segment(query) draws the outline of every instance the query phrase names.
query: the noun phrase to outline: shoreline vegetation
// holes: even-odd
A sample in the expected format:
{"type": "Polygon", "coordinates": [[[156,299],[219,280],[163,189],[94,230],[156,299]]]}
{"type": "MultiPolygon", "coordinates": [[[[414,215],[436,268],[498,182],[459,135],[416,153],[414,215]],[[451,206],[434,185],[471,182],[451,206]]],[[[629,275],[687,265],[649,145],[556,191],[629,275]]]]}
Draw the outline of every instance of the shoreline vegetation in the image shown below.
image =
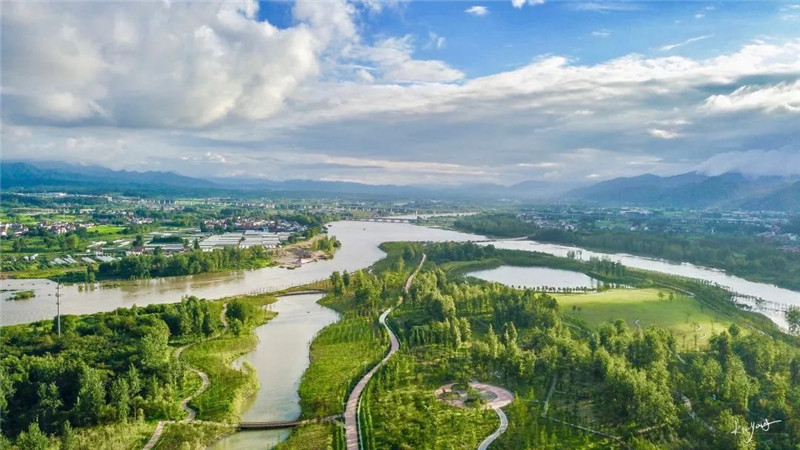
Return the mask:
{"type": "Polygon", "coordinates": [[[219,273],[243,270],[255,270],[267,267],[279,266],[289,268],[294,268],[306,263],[331,258],[342,245],[335,236],[328,236],[323,233],[314,233],[310,238],[301,241],[297,241],[276,249],[266,249],[259,247],[240,248],[228,247],[207,252],[195,248],[183,253],[179,253],[168,257],[162,253],[125,256],[115,261],[72,267],[52,267],[44,269],[32,269],[16,271],[4,271],[0,277],[11,279],[46,279],[66,284],[93,284],[100,283],[100,287],[112,286],[116,283],[134,280],[161,278],[209,273],[219,273]]]}
{"type": "Polygon", "coordinates": [[[461,217],[453,222],[451,228],[458,231],[480,234],[500,238],[521,237],[540,242],[574,246],[592,251],[621,253],[662,259],[673,262],[685,262],[721,270],[733,275],[755,282],[768,283],[791,290],[800,291],[800,253],[785,252],[756,238],[740,236],[719,236],[692,234],[685,235],[658,233],[627,232],[594,230],[588,231],[571,231],[541,228],[532,223],[519,219],[513,214],[498,213],[461,217]]]}
{"type": "MultiPolygon", "coordinates": [[[[362,423],[366,448],[423,448],[427,447],[473,448],[496,427],[497,418],[469,408],[460,416],[440,403],[430,403],[437,382],[466,382],[472,377],[510,387],[519,400],[506,407],[510,422],[508,430],[492,445],[500,449],[571,447],[588,449],[630,446],[637,448],[703,448],[702,442],[734,448],[755,448],[744,439],[725,433],[710,433],[703,423],[722,429],[760,414],[791,414],[777,413],[764,380],[768,376],[800,377],[771,365],[772,375],[764,374],[751,355],[768,353],[786,363],[800,360],[800,339],[783,333],[763,315],[739,309],[724,289],[696,280],[629,268],[607,261],[583,262],[536,253],[487,249],[470,244],[427,244],[389,243],[380,246],[388,255],[373,266],[372,272],[383,288],[371,312],[388,305],[386,290],[420,252],[428,253],[429,260],[406,301],[392,314],[392,326],[403,343],[397,356],[378,372],[365,392],[362,423]],[[629,286],[586,294],[538,293],[462,277],[470,271],[499,265],[542,266],[579,271],[604,281],[629,286]],[[719,345],[731,345],[729,378],[699,372],[720,363],[719,345]],[[749,386],[737,397],[714,390],[715,400],[695,381],[709,375],[717,389],[749,386]],[[593,399],[632,395],[628,409],[607,408],[593,399]],[[667,387],[693,399],[694,411],[673,398],[667,387]],[[612,362],[598,374],[589,369],[600,361],[612,362]],[[635,394],[622,388],[635,379],[640,386],[635,394]],[[554,331],[561,343],[540,339],[554,331]],[[524,298],[518,309],[507,296],[524,298]],[[607,434],[610,438],[584,431],[581,427],[607,434]],[[662,422],[652,433],[640,432],[662,422]]],[[[340,375],[329,369],[347,361],[347,350],[361,345],[357,339],[348,340],[333,354],[314,356],[315,350],[330,349],[332,330],[324,329],[312,343],[312,360],[302,385],[317,386],[340,375]]],[[[294,429],[278,449],[344,448],[340,428],[330,424],[313,424],[294,429]]],[[[300,387],[304,417],[321,404],[327,414],[342,410],[328,408],[341,396],[300,387]]],[[[362,296],[328,295],[322,302],[337,306],[341,314],[370,311],[362,296]]],[[[755,436],[756,441],[784,449],[792,440],[794,421],[775,436],[755,436]]]]}
{"type": "Polygon", "coordinates": [[[211,382],[208,388],[189,403],[200,423],[167,423],[156,448],[178,448],[183,441],[196,449],[233,430],[229,426],[237,420],[243,399],[257,391],[258,381],[253,370],[238,371],[229,366],[232,361],[256,347],[257,339],[251,331],[276,315],[262,307],[276,301],[272,293],[205,301],[190,296],[179,303],[117,309],[111,312],[62,317],[62,337],[56,337],[54,320],[3,327],[0,338],[4,352],[0,363],[2,428],[0,448],[34,448],[141,448],[148,440],[159,420],[179,421],[186,418],[179,401],[195,392],[200,384],[199,377],[188,369],[188,364],[210,375],[211,382]],[[173,357],[174,349],[190,344],[180,357],[173,357]],[[226,330],[221,320],[223,309],[229,326],[226,330]]]}
{"type": "MultiPolygon", "coordinates": [[[[404,282],[424,252],[429,257],[402,303],[388,320],[401,342],[400,350],[375,376],[365,390],[361,415],[365,448],[474,448],[497,427],[497,415],[480,407],[451,408],[432,394],[442,384],[475,380],[507,387],[518,399],[507,407],[509,429],[492,445],[499,449],[566,446],[585,449],[624,445],[640,448],[657,445],[702,449],[699,443],[728,448],[754,448],[741,436],[712,432],[759,417],[784,418],[776,433],[756,435],[755,442],[782,449],[800,437],[799,406],[770,394],[781,388],[787,400],[800,396],[800,339],[782,332],[764,315],[740,310],[726,290],[700,281],[629,268],[610,261],[580,261],[537,253],[503,250],[466,243],[387,243],[380,246],[388,255],[367,271],[336,273],[316,287],[330,291],[319,303],[337,310],[343,319],[320,330],[310,346],[310,362],[299,387],[302,417],[313,418],[340,413],[355,382],[386,353],[389,341],[377,321],[378,313],[402,297],[404,282]],[[543,266],[578,271],[605,282],[629,287],[590,294],[539,293],[463,277],[468,271],[498,265],[543,266]],[[599,431],[611,439],[583,431],[581,427],[599,431]],[[679,307],[681,314],[660,314],[679,307]],[[597,399],[616,398],[612,405],[597,399]]],[[[52,320],[2,328],[4,353],[1,366],[3,448],[55,448],[65,442],[86,443],[105,435],[111,448],[143,446],[158,420],[184,418],[179,401],[197,390],[200,381],[187,364],[209,374],[210,387],[190,402],[200,422],[168,424],[156,448],[200,448],[228,433],[241,414],[241,402],[259,389],[255,370],[236,371],[230,363],[256,346],[253,330],[273,317],[264,307],[280,293],[202,301],[190,297],[179,303],[62,318],[63,337],[54,337],[52,320]],[[170,357],[174,348],[193,343],[178,359],[170,357]],[[228,332],[219,318],[227,303],[228,332]]],[[[341,426],[316,423],[295,428],[278,449],[346,448],[341,426]]]]}

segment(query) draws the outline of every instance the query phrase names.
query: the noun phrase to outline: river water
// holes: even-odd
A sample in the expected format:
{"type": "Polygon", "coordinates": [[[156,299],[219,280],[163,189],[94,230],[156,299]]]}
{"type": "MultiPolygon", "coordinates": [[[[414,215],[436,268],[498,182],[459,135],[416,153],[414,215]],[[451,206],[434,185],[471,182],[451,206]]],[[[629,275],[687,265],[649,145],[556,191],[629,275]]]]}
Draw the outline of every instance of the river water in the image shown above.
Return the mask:
{"type": "Polygon", "coordinates": [[[580,272],[542,267],[530,267],[502,266],[496,268],[468,273],[467,275],[491,282],[496,282],[511,286],[521,286],[525,288],[540,288],[544,286],[559,288],[591,288],[596,289],[601,282],[585,274],[580,272]]]}
{"type": "MultiPolygon", "coordinates": [[[[260,387],[256,395],[248,399],[244,407],[241,420],[245,422],[276,421],[295,420],[300,414],[298,388],[303,374],[309,364],[309,345],[317,333],[323,328],[339,319],[338,314],[331,309],[321,306],[316,303],[323,295],[317,294],[279,297],[277,302],[269,307],[279,315],[266,324],[257,328],[255,333],[259,339],[256,349],[239,359],[234,365],[238,367],[245,361],[250,363],[257,371],[260,387]]],[[[286,439],[290,430],[260,430],[235,433],[226,437],[209,447],[214,450],[262,449],[271,447],[286,439]]]]}
{"type": "MultiPolygon", "coordinates": [[[[198,275],[126,282],[118,287],[80,291],[77,285],[62,287],[62,314],[82,314],[146,304],[178,302],[184,295],[193,295],[203,298],[216,298],[262,290],[276,290],[327,278],[332,271],[357,270],[368,266],[383,257],[384,253],[377,247],[381,242],[396,241],[486,241],[484,236],[400,223],[382,223],[344,221],[331,224],[329,232],[342,242],[342,247],[331,260],[311,263],[294,270],[272,267],[259,270],[198,275]]],[[[572,247],[528,241],[494,241],[494,245],[499,248],[542,252],[566,257],[569,251],[576,251],[584,260],[593,257],[607,257],[633,267],[707,280],[728,287],[735,292],[785,304],[800,305],[800,293],[767,284],[748,281],[716,270],[685,263],[676,264],[661,260],[622,254],[605,254],[572,247]]],[[[36,297],[28,300],[0,302],[1,325],[16,324],[51,318],[55,315],[55,284],[46,280],[2,280],[2,289],[35,289],[36,297]]],[[[781,322],[780,313],[766,313],[775,320],[781,322]]],[[[11,293],[3,292],[1,296],[6,297],[11,293]]]]}
{"type": "MultiPolygon", "coordinates": [[[[379,243],[393,241],[462,241],[480,239],[485,237],[458,232],[399,223],[375,223],[344,221],[330,224],[329,233],[341,240],[342,246],[331,260],[310,263],[294,270],[271,267],[258,270],[194,275],[125,282],[116,287],[80,290],[78,285],[61,286],[61,314],[86,314],[117,309],[134,305],[142,306],[155,303],[173,303],[188,295],[211,299],[263,290],[278,290],[327,278],[334,271],[353,271],[367,267],[383,257],[384,253],[378,247],[379,243]]],[[[52,318],[56,315],[55,293],[57,284],[48,280],[2,280],[2,289],[35,290],[36,297],[22,301],[0,301],[0,325],[17,324],[52,318]]],[[[12,293],[3,291],[2,296],[4,300],[12,293]]]]}
{"type": "MultiPolygon", "coordinates": [[[[342,242],[342,247],[332,260],[316,262],[291,270],[274,267],[251,271],[199,275],[127,282],[116,287],[82,290],[76,285],[61,287],[61,314],[83,314],[139,305],[176,302],[186,295],[193,295],[203,298],[217,298],[263,290],[278,290],[327,278],[332,271],[352,271],[367,267],[384,256],[378,244],[391,241],[487,241],[483,236],[399,223],[373,223],[344,221],[331,224],[329,231],[342,242]]],[[[301,377],[308,364],[308,347],[315,334],[326,325],[337,320],[336,312],[317,305],[318,295],[283,297],[271,307],[279,313],[276,318],[256,330],[260,341],[255,351],[242,357],[257,369],[261,387],[256,396],[250,399],[243,417],[244,421],[292,420],[300,413],[297,391],[301,377]]],[[[564,256],[570,251],[578,252],[580,258],[607,257],[632,267],[703,279],[729,287],[736,292],[782,303],[800,305],[800,293],[727,275],[721,271],[688,264],[673,264],[665,261],[620,254],[603,254],[577,248],[527,241],[493,241],[496,248],[535,251],[564,256]]],[[[35,290],[36,297],[20,301],[0,301],[0,324],[9,325],[51,318],[56,314],[55,283],[45,280],[2,280],[2,289],[35,290]]],[[[287,437],[289,431],[254,431],[234,434],[214,444],[213,449],[270,448],[287,437]]],[[[497,268],[493,275],[499,281],[514,285],[523,285],[531,276],[530,268],[518,274],[515,268],[497,268]]],[[[538,274],[532,284],[558,286],[557,281],[586,283],[585,279],[578,280],[557,271],[538,274]]],[[[771,314],[774,321],[782,322],[776,314],[771,314]]],[[[2,292],[4,300],[11,293],[2,292]]]]}

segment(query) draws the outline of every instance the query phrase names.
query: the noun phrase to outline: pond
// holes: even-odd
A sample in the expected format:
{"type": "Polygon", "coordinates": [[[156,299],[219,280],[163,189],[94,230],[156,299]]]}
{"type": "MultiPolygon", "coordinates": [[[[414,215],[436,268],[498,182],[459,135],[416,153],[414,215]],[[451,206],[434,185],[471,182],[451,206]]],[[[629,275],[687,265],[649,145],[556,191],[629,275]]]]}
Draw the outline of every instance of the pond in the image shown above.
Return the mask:
{"type": "Polygon", "coordinates": [[[468,273],[467,275],[487,281],[500,283],[510,286],[528,288],[540,288],[544,287],[555,288],[585,288],[596,289],[601,282],[585,274],[573,271],[540,267],[501,266],[496,268],[468,273]]]}

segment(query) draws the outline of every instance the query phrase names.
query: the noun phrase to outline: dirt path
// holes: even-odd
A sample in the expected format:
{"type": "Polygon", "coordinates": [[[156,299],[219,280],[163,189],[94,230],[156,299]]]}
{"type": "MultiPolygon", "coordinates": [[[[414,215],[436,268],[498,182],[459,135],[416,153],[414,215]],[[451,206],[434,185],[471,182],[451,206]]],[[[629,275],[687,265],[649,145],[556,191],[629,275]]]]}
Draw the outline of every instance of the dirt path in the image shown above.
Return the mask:
{"type": "MultiPolygon", "coordinates": [[[[360,430],[358,414],[362,393],[373,376],[399,349],[399,342],[396,336],[391,329],[386,323],[386,318],[395,307],[391,307],[384,311],[379,318],[379,323],[386,328],[390,338],[390,349],[388,354],[361,379],[354,388],[350,395],[346,404],[344,416],[345,420],[345,428],[346,446],[347,450],[357,450],[361,448],[360,439],[360,430]]],[[[414,277],[421,269],[426,259],[426,254],[423,254],[421,261],[418,267],[408,278],[404,287],[404,291],[408,293],[414,277]]]]}
{"type": "MultiPolygon", "coordinates": [[[[204,392],[210,385],[208,374],[190,366],[187,368],[201,378],[201,386],[190,396],[182,400],[180,406],[187,414],[187,418],[181,421],[185,423],[194,421],[197,412],[187,405],[189,402],[204,392]]],[[[168,420],[166,421],[159,421],[150,439],[142,450],[150,450],[154,448],[163,433],[164,428],[167,423],[175,423],[175,421],[168,420]]],[[[229,325],[226,318],[227,304],[225,304],[220,315],[220,320],[223,324],[223,331],[214,338],[225,334],[229,331],[229,325]]],[[[184,350],[189,347],[209,340],[213,338],[208,338],[194,343],[185,345],[176,349],[173,355],[176,359],[180,357],[184,350]]]]}

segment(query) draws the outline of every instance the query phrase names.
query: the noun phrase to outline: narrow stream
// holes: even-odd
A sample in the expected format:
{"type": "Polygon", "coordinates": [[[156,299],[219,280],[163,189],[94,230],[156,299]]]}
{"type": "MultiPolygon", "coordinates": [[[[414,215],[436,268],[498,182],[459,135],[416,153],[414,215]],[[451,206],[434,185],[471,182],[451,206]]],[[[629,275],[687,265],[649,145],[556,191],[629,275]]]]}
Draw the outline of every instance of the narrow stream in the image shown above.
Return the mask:
{"type": "MultiPolygon", "coordinates": [[[[279,315],[254,331],[260,340],[255,350],[238,359],[233,365],[240,366],[245,360],[257,369],[260,386],[259,391],[245,403],[242,418],[244,422],[293,420],[300,416],[298,388],[304,372],[309,365],[309,347],[312,340],[321,329],[339,319],[338,313],[316,303],[321,297],[321,293],[279,297],[278,301],[269,307],[279,315]]],[[[207,447],[214,450],[265,449],[271,448],[287,438],[291,430],[261,430],[234,433],[207,447]]]]}

